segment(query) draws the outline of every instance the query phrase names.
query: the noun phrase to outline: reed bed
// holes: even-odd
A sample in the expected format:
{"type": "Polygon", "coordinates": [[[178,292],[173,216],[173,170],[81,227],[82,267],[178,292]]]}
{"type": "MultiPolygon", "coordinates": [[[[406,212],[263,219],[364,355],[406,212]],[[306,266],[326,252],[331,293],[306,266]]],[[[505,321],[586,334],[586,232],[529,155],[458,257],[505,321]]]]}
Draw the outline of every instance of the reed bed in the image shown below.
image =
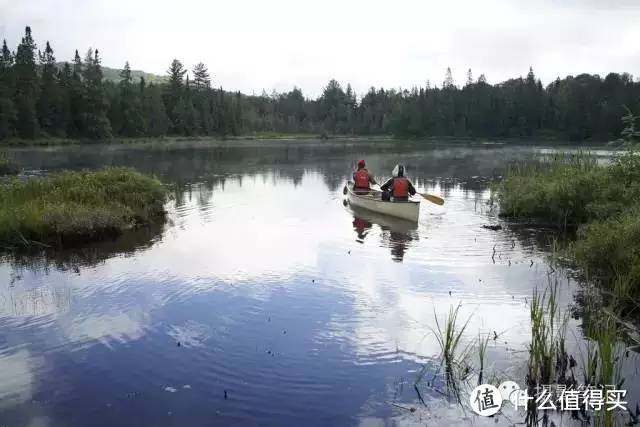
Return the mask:
{"type": "Polygon", "coordinates": [[[109,235],[115,235],[165,216],[164,205],[167,193],[164,187],[157,179],[127,168],[109,168],[92,172],[65,172],[55,175],[24,180],[16,179],[0,186],[0,241],[4,247],[14,247],[38,245],[66,246],[82,241],[99,240],[109,235]]]}

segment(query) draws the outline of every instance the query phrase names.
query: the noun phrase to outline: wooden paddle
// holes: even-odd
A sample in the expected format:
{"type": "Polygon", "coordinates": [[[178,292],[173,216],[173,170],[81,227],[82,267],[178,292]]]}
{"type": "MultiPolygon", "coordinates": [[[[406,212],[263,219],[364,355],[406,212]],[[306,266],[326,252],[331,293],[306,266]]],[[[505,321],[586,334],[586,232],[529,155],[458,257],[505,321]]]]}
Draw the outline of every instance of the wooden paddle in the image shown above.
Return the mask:
{"type": "MultiPolygon", "coordinates": [[[[420,195],[427,200],[435,204],[439,205],[443,205],[444,203],[444,199],[438,196],[426,193],[415,193],[420,195]]],[[[380,189],[377,191],[382,191],[379,184],[374,184],[380,189]]]]}
{"type": "Polygon", "coordinates": [[[422,197],[431,202],[438,205],[443,205],[444,203],[444,199],[438,196],[426,193],[416,193],[421,195],[422,197]]]}

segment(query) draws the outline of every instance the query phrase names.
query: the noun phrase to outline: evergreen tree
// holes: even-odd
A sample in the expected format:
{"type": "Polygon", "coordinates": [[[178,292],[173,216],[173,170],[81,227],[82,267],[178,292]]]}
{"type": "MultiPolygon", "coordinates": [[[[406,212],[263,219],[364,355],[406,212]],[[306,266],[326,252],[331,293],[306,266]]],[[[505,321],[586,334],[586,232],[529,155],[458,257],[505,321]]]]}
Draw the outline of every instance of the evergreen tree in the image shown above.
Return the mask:
{"type": "Polygon", "coordinates": [[[168,119],[162,97],[161,89],[154,85],[149,85],[149,87],[144,89],[143,102],[143,112],[146,124],[146,134],[150,136],[157,137],[162,136],[166,134],[169,126],[168,119]]]}
{"type": "Polygon", "coordinates": [[[103,76],[101,68],[101,63],[98,50],[89,49],[85,58],[83,74],[83,79],[86,96],[86,109],[83,115],[84,132],[89,138],[101,139],[111,137],[111,128],[109,120],[107,117],[108,105],[103,86],[103,76]]]}
{"type": "Polygon", "coordinates": [[[13,71],[14,57],[8,48],[5,40],[3,40],[3,45],[0,54],[0,97],[7,97],[12,98],[15,92],[14,69],[13,71]]]}
{"type": "Polygon", "coordinates": [[[65,136],[69,135],[69,129],[73,127],[71,107],[73,83],[73,75],[71,67],[68,62],[64,62],[63,67],[59,69],[57,78],[59,97],[60,99],[58,121],[59,119],[58,131],[61,136],[65,136]]]}
{"type": "Polygon", "coordinates": [[[52,48],[47,40],[45,51],[39,54],[39,59],[41,72],[40,87],[40,94],[37,105],[38,118],[41,129],[50,135],[64,135],[66,130],[60,119],[60,110],[62,101],[58,83],[56,79],[57,75],[56,62],[52,48]]]}
{"type": "Polygon", "coordinates": [[[193,72],[194,77],[193,82],[194,86],[196,90],[209,89],[211,85],[211,81],[209,73],[207,67],[201,62],[194,67],[193,72]]]}
{"type": "Polygon", "coordinates": [[[130,65],[127,61],[124,67],[120,74],[121,79],[119,83],[119,87],[120,91],[119,96],[120,100],[119,111],[121,119],[121,123],[119,133],[124,136],[130,137],[134,137],[143,135],[145,127],[138,92],[134,90],[130,65]]]}
{"type": "Polygon", "coordinates": [[[473,80],[472,72],[471,68],[469,68],[467,73],[467,77],[466,86],[468,86],[472,85],[474,81],[473,80]]]}
{"type": "Polygon", "coordinates": [[[174,59],[171,64],[167,72],[169,79],[165,95],[165,105],[170,117],[171,125],[172,130],[176,131],[182,125],[176,124],[179,119],[176,114],[185,108],[176,108],[183,95],[184,89],[184,77],[187,72],[182,63],[178,59],[174,59]]]}
{"type": "Polygon", "coordinates": [[[450,67],[447,67],[445,78],[443,82],[443,89],[449,89],[453,88],[455,84],[453,79],[452,72],[450,67]]]}
{"type": "Polygon", "coordinates": [[[14,59],[6,44],[6,40],[4,40],[0,57],[0,140],[4,139],[12,134],[17,117],[17,113],[13,99],[15,91],[13,64],[14,59]]]}
{"type": "Polygon", "coordinates": [[[77,137],[85,134],[84,118],[84,114],[86,107],[86,102],[85,87],[82,80],[82,77],[84,73],[84,65],[77,49],[75,51],[72,69],[72,77],[71,86],[69,91],[71,120],[69,122],[67,130],[67,134],[74,137],[77,137]]]}
{"type": "Polygon", "coordinates": [[[37,137],[39,133],[39,129],[36,112],[36,101],[38,94],[38,87],[39,85],[35,59],[36,45],[32,37],[31,28],[27,26],[25,29],[25,34],[17,48],[14,65],[15,79],[15,104],[17,108],[17,132],[20,137],[31,139],[37,137]]]}

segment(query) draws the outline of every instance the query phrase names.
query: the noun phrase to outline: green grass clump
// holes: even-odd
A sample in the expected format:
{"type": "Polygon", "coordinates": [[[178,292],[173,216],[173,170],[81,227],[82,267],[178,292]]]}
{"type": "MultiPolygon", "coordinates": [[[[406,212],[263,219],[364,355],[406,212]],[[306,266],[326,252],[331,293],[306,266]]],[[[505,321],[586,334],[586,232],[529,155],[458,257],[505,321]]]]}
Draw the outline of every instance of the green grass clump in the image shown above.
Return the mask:
{"type": "Polygon", "coordinates": [[[573,252],[578,264],[588,271],[589,275],[603,283],[614,286],[618,277],[624,276],[636,289],[640,289],[640,206],[636,206],[624,214],[605,220],[591,222],[573,245],[573,252]]]}
{"type": "Polygon", "coordinates": [[[10,245],[30,246],[33,242],[62,246],[79,241],[98,240],[107,235],[115,235],[163,216],[166,192],[162,184],[156,179],[127,168],[110,168],[93,172],[66,172],[56,175],[31,179],[22,181],[18,180],[0,186],[0,240],[5,246],[10,245]]]}
{"type": "Polygon", "coordinates": [[[562,228],[576,227],[595,219],[603,219],[621,213],[632,203],[637,202],[640,195],[640,182],[636,179],[640,172],[640,159],[632,154],[621,156],[611,166],[605,167],[598,166],[588,154],[581,153],[576,155],[559,155],[550,161],[539,164],[518,164],[511,167],[507,172],[498,190],[501,212],[503,216],[538,220],[562,228]]]}
{"type": "Polygon", "coordinates": [[[497,190],[502,215],[518,219],[533,219],[565,230],[570,229],[578,230],[577,237],[570,251],[578,265],[590,276],[607,286],[611,285],[617,277],[623,276],[628,280],[632,293],[640,294],[640,155],[632,150],[617,157],[609,166],[598,166],[592,158],[585,154],[560,156],[547,163],[535,165],[516,165],[510,169],[497,190]]]}

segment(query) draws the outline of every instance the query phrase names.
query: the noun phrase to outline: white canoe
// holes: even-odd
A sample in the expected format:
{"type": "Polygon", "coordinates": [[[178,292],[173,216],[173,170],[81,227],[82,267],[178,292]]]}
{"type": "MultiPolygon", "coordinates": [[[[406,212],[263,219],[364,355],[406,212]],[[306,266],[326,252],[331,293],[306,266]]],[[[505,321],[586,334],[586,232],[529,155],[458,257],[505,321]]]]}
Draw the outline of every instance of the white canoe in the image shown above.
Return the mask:
{"type": "Polygon", "coordinates": [[[353,185],[350,181],[347,185],[348,192],[347,195],[350,205],[371,211],[395,217],[417,222],[419,217],[419,212],[420,202],[411,200],[407,201],[382,201],[381,196],[382,192],[373,190],[367,194],[356,194],[353,190],[353,185]]]}

